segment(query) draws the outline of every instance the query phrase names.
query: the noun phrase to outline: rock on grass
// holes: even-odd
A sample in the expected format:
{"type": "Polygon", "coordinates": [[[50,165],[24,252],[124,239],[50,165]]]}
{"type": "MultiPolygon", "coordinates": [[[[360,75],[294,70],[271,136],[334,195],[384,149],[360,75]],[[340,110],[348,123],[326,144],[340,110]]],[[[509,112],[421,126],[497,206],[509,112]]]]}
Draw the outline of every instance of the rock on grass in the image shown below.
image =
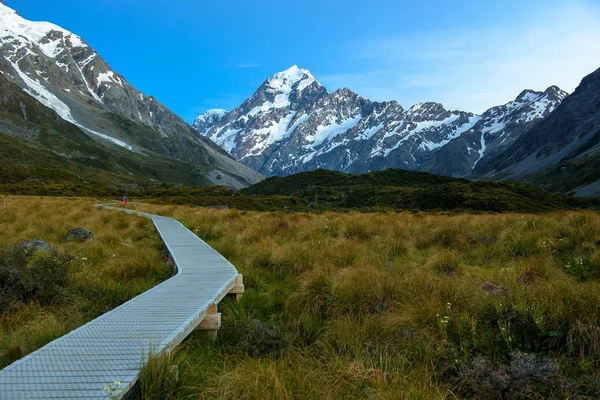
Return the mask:
{"type": "Polygon", "coordinates": [[[93,232],[88,230],[84,228],[73,228],[69,230],[68,230],[66,234],[66,240],[69,241],[75,241],[81,243],[91,239],[96,235],[93,232]]]}
{"type": "Polygon", "coordinates": [[[50,253],[56,255],[57,251],[51,244],[43,240],[39,239],[35,239],[29,240],[23,242],[15,247],[21,248],[25,250],[33,252],[36,251],[42,251],[50,253]]]}

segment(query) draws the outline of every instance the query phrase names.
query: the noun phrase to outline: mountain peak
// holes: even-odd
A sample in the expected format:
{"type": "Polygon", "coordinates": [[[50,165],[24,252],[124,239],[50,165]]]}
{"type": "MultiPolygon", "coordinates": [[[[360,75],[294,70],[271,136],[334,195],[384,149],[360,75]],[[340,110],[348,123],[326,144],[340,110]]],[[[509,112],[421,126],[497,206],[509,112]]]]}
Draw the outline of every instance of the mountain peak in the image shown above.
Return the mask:
{"type": "Polygon", "coordinates": [[[11,15],[18,16],[18,13],[13,9],[7,6],[1,1],[0,2],[0,17],[4,17],[6,15],[11,15]]]}
{"type": "Polygon", "coordinates": [[[300,92],[315,82],[318,83],[309,70],[300,68],[296,65],[293,66],[284,71],[277,73],[270,78],[267,82],[268,89],[274,92],[288,94],[294,89],[298,92],[300,92]]]}
{"type": "Polygon", "coordinates": [[[562,100],[569,95],[564,91],[557,86],[554,85],[547,88],[544,92],[540,92],[529,89],[524,90],[517,96],[515,100],[516,102],[525,103],[536,101],[545,96],[556,99],[562,100]]]}
{"type": "Polygon", "coordinates": [[[198,132],[202,134],[204,133],[223,118],[229,111],[222,109],[209,109],[197,117],[192,125],[198,132]]]}
{"type": "Polygon", "coordinates": [[[549,87],[544,91],[544,94],[552,96],[562,100],[567,97],[569,93],[554,85],[553,85],[549,87]]]}
{"type": "MultiPolygon", "coordinates": [[[[146,96],[128,83],[123,77],[111,69],[104,59],[80,37],[50,22],[29,21],[4,4],[0,4],[0,61],[0,73],[4,81],[4,87],[22,95],[15,104],[24,104],[14,116],[31,115],[32,130],[45,129],[45,119],[49,114],[52,122],[49,126],[58,128],[57,140],[40,142],[40,146],[69,159],[72,150],[83,160],[95,154],[110,154],[110,158],[102,156],[105,160],[115,158],[110,163],[94,162],[93,166],[123,175],[130,179],[145,178],[199,184],[218,183],[239,187],[260,179],[257,174],[237,163],[211,142],[198,136],[184,121],[153,98],[146,96]],[[141,162],[139,155],[146,155],[151,162],[141,162]],[[202,165],[201,169],[190,170],[189,165],[202,165]],[[165,173],[164,168],[166,162],[173,173],[165,173]],[[64,122],[55,126],[59,116],[64,122]]],[[[14,134],[26,141],[19,129],[6,128],[2,133],[14,134]]],[[[30,135],[32,141],[37,141],[36,135],[30,135]]],[[[3,89],[1,97],[7,98],[3,89]]],[[[12,104],[13,95],[7,104],[12,104]]]]}
{"type": "Polygon", "coordinates": [[[30,21],[23,18],[14,10],[0,2],[0,37],[2,41],[15,39],[24,40],[39,47],[48,57],[54,58],[60,50],[62,43],[61,38],[53,37],[48,34],[55,31],[62,33],[63,37],[69,39],[69,42],[72,47],[88,47],[80,37],[54,24],[47,22],[42,22],[30,21]]]}
{"type": "Polygon", "coordinates": [[[527,102],[532,101],[538,98],[541,94],[541,92],[538,92],[531,89],[525,89],[516,97],[515,101],[522,102],[527,102]]]}
{"type": "Polygon", "coordinates": [[[425,102],[423,103],[419,103],[414,105],[409,108],[408,114],[413,115],[424,115],[439,114],[447,112],[441,103],[433,102],[425,102]]]}
{"type": "Polygon", "coordinates": [[[222,116],[229,112],[228,111],[224,109],[220,109],[216,108],[215,109],[211,109],[207,110],[200,115],[199,118],[202,117],[218,116],[222,116]]]}

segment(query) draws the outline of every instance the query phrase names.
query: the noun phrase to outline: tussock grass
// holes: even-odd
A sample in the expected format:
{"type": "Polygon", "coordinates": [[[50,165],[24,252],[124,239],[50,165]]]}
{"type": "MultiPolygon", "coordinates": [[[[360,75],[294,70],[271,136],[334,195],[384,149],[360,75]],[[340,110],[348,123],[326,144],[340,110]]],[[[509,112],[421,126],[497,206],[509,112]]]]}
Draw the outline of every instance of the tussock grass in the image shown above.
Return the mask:
{"type": "Polygon", "coordinates": [[[208,342],[199,331],[182,344],[179,353],[194,372],[187,381],[198,398],[259,399],[415,398],[598,398],[600,394],[600,216],[592,212],[560,212],[549,214],[473,214],[451,215],[416,213],[278,213],[146,205],[137,208],[176,217],[219,250],[244,274],[246,293],[240,303],[222,303],[223,327],[215,344],[208,342]],[[474,379],[482,365],[504,379],[481,388],[474,379]]]}
{"type": "MultiPolygon", "coordinates": [[[[294,213],[223,210],[167,205],[136,205],[139,210],[175,217],[222,253],[243,273],[247,292],[239,303],[227,299],[220,305],[224,325],[215,344],[196,331],[173,354],[154,357],[144,371],[134,398],[307,399],[370,398],[385,399],[524,398],[600,398],[600,216],[592,212],[559,212],[541,215],[527,214],[339,213],[294,213]]],[[[94,208],[83,199],[0,198],[0,223],[7,233],[0,233],[0,247],[6,247],[38,237],[54,244],[61,254],[70,255],[68,289],[49,307],[37,302],[13,304],[0,318],[0,352],[6,364],[164,279],[171,272],[161,242],[148,220],[94,208]],[[98,234],[92,241],[78,244],[64,242],[64,232],[74,226],[84,226],[98,234]]]]}
{"type": "Polygon", "coordinates": [[[1,196],[0,201],[0,250],[17,245],[25,240],[43,239],[56,248],[60,259],[67,269],[66,286],[48,302],[35,297],[21,301],[14,301],[0,310],[0,368],[29,353],[152,287],[170,276],[172,269],[163,250],[163,245],[150,220],[95,207],[90,199],[1,196]],[[65,236],[67,229],[83,226],[97,234],[92,240],[83,243],[67,242],[65,236]]]}

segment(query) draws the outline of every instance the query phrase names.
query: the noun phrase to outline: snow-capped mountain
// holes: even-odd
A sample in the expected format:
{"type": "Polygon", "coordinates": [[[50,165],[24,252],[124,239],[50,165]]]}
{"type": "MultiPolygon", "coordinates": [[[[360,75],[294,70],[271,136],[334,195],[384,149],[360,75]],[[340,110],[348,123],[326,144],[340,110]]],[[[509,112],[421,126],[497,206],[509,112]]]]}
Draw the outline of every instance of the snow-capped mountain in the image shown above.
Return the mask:
{"type": "Polygon", "coordinates": [[[145,154],[147,150],[206,168],[207,174],[217,176],[217,172],[209,174],[209,170],[231,171],[240,186],[242,181],[253,182],[259,179],[258,175],[234,162],[228,155],[210,141],[196,134],[194,130],[181,119],[151,96],[146,96],[128,83],[125,78],[110,68],[100,55],[79,36],[51,23],[28,21],[0,2],[0,72],[10,81],[16,84],[44,105],[54,110],[60,117],[84,130],[87,134],[109,146],[117,146],[136,153],[145,154]]]}
{"type": "Polygon", "coordinates": [[[584,196],[600,197],[600,181],[598,181],[600,166],[600,68],[582,79],[580,84],[571,95],[567,97],[553,113],[525,133],[509,148],[497,156],[477,165],[473,173],[477,178],[523,180],[539,184],[552,190],[584,196]]]}
{"type": "Polygon", "coordinates": [[[198,116],[195,120],[191,126],[199,132],[203,133],[222,119],[227,113],[227,111],[223,109],[211,109],[198,116]]]}
{"type": "Polygon", "coordinates": [[[520,137],[527,132],[536,124],[547,117],[568,96],[566,92],[555,86],[551,86],[543,92],[537,92],[530,90],[525,90],[519,94],[515,100],[503,105],[491,108],[482,114],[478,122],[470,129],[466,131],[458,138],[434,153],[429,161],[423,165],[422,169],[430,172],[456,176],[465,176],[470,175],[474,168],[483,161],[490,160],[510,147],[520,137]]]}
{"type": "Polygon", "coordinates": [[[226,114],[221,113],[209,123],[206,115],[200,115],[197,131],[214,141],[240,162],[265,175],[284,175],[321,168],[357,173],[390,168],[430,171],[453,176],[468,176],[477,162],[506,148],[535,123],[549,114],[567,94],[556,87],[550,87],[544,92],[523,91],[513,102],[493,108],[480,115],[462,111],[451,111],[436,103],[417,104],[406,110],[396,102],[374,102],[360,96],[347,89],[340,89],[330,94],[307,70],[293,66],[288,70],[278,73],[263,83],[253,96],[237,108],[226,114]]]}

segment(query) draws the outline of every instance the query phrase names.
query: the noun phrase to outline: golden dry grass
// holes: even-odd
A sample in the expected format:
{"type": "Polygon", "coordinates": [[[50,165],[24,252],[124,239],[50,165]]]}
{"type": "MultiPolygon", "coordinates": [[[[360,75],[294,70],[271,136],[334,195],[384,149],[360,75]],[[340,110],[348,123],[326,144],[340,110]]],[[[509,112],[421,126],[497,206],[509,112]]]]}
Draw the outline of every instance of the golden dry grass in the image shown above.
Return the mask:
{"type": "Polygon", "coordinates": [[[216,346],[205,341],[202,333],[196,333],[181,347],[179,362],[190,366],[190,372],[182,378],[199,398],[291,399],[336,398],[414,398],[495,397],[517,398],[530,389],[539,396],[591,398],[600,395],[599,359],[600,344],[600,216],[592,212],[561,212],[550,214],[499,214],[457,215],[394,213],[268,213],[169,206],[142,205],[140,209],[177,218],[224,255],[244,274],[247,292],[240,304],[223,304],[224,324],[216,346]],[[515,386],[524,392],[511,396],[492,384],[483,392],[464,381],[479,354],[491,362],[509,365],[516,349],[560,366],[561,384],[539,388],[534,377],[514,372],[515,386]]]}
{"type": "MultiPolygon", "coordinates": [[[[394,213],[299,213],[251,212],[172,206],[136,205],[131,207],[177,218],[224,255],[244,274],[246,293],[240,303],[227,300],[220,305],[224,320],[217,342],[212,344],[202,332],[194,332],[173,355],[155,358],[144,372],[135,397],[151,399],[215,398],[224,399],[349,399],[514,398],[598,398],[600,392],[600,216],[591,212],[562,212],[550,214],[499,214],[457,215],[394,213]],[[474,383],[470,379],[480,365],[492,365],[490,375],[509,371],[510,388],[485,380],[474,383]],[[517,350],[533,356],[529,365],[512,365],[517,350]],[[171,365],[178,365],[178,379],[174,379],[171,365]],[[559,373],[547,377],[543,371],[553,371],[558,365],[559,373]]],[[[6,199],[13,212],[0,215],[2,225],[9,224],[13,239],[0,242],[4,247],[43,233],[63,251],[95,262],[74,269],[74,276],[85,289],[77,302],[88,305],[86,298],[100,287],[110,287],[120,300],[123,293],[117,283],[124,279],[135,281],[146,263],[165,263],[159,251],[161,243],[148,221],[104,210],[92,210],[93,217],[86,217],[88,201],[39,199],[40,206],[24,206],[20,198],[6,199]],[[99,235],[93,241],[79,245],[64,243],[63,231],[72,226],[87,226],[99,235]],[[116,259],[129,260],[125,253],[139,250],[140,264],[121,264],[116,259]],[[40,207],[58,209],[62,217],[45,217],[40,207]],[[28,220],[33,214],[49,219],[38,227],[28,220]]],[[[13,339],[15,330],[41,326],[33,337],[55,336],[84,321],[67,307],[69,316],[30,303],[3,319],[3,339],[9,326],[13,339]]]]}
{"type": "Polygon", "coordinates": [[[1,196],[0,201],[0,249],[17,245],[25,240],[38,239],[46,240],[58,250],[59,254],[68,256],[69,280],[65,292],[49,305],[42,305],[36,301],[16,302],[0,312],[0,368],[152,287],[169,276],[173,268],[168,264],[166,255],[162,251],[163,245],[150,220],[96,207],[91,199],[1,196]],[[65,236],[67,229],[83,226],[97,234],[92,240],[83,243],[67,242],[65,236]]]}

